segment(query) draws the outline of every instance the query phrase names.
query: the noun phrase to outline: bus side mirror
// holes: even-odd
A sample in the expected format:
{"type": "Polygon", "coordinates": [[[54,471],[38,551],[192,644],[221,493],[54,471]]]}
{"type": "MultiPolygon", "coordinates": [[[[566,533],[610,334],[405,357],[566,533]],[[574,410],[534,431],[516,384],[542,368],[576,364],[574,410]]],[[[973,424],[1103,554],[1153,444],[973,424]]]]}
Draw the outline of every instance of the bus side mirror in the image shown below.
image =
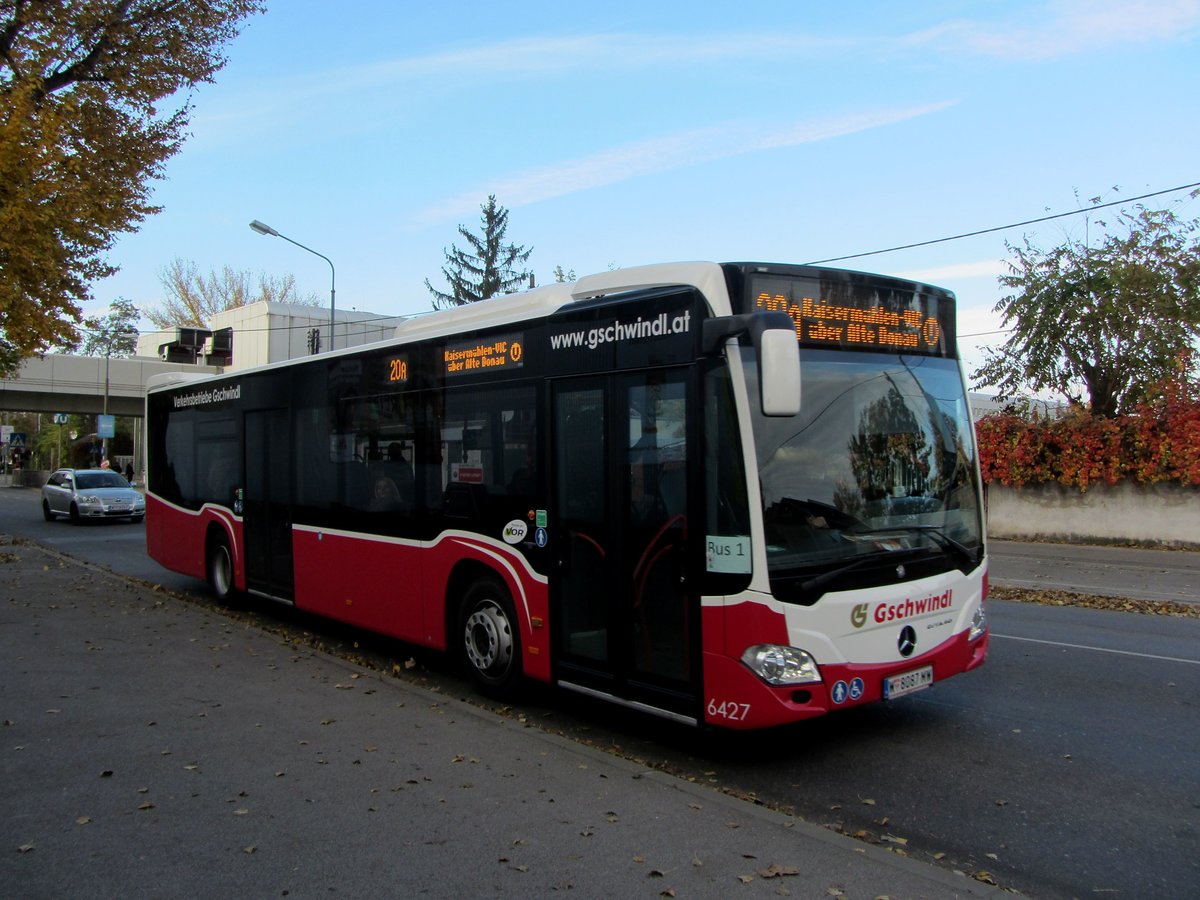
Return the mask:
{"type": "Polygon", "coordinates": [[[794,328],[789,317],[787,329],[773,328],[764,329],[759,337],[757,351],[760,397],[762,413],[767,416],[794,416],[800,412],[801,389],[800,357],[794,328]]]}
{"type": "Polygon", "coordinates": [[[710,355],[720,352],[727,340],[736,337],[748,336],[754,348],[758,367],[759,397],[762,413],[768,416],[794,416],[800,412],[800,360],[794,321],[787,314],[779,312],[767,312],[731,316],[706,320],[703,327],[703,352],[710,355]]]}

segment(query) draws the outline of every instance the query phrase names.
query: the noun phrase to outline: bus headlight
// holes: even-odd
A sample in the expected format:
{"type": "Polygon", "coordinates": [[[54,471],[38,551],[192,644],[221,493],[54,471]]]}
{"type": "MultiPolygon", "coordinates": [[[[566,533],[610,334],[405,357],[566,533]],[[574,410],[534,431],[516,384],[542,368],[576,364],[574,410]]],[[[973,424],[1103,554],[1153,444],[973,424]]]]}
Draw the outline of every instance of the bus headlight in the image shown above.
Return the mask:
{"type": "Polygon", "coordinates": [[[746,649],[741,658],[742,662],[761,679],[771,685],[786,685],[821,682],[821,676],[815,660],[806,652],[795,647],[779,645],[755,645],[746,649]]]}
{"type": "Polygon", "coordinates": [[[982,604],[977,608],[973,616],[969,630],[968,637],[969,641],[973,641],[980,637],[987,629],[987,618],[982,604]]]}

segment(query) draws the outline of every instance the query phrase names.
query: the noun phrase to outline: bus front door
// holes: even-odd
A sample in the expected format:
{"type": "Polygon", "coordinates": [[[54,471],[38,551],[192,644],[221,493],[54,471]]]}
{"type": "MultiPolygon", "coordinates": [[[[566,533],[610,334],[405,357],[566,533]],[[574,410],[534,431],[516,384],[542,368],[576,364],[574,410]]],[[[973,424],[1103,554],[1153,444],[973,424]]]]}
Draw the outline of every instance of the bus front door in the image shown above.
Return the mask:
{"type": "Polygon", "coordinates": [[[692,718],[698,717],[701,682],[698,648],[699,605],[691,585],[688,518],[689,478],[689,432],[686,372],[656,372],[571,379],[556,383],[553,395],[555,507],[552,520],[557,562],[553,590],[556,631],[556,676],[561,682],[692,718]]]}
{"type": "Polygon", "coordinates": [[[246,582],[249,590],[289,602],[294,598],[294,577],[289,492],[292,451],[288,444],[289,427],[287,410],[269,409],[245,413],[245,460],[246,472],[243,523],[245,539],[246,582]]]}

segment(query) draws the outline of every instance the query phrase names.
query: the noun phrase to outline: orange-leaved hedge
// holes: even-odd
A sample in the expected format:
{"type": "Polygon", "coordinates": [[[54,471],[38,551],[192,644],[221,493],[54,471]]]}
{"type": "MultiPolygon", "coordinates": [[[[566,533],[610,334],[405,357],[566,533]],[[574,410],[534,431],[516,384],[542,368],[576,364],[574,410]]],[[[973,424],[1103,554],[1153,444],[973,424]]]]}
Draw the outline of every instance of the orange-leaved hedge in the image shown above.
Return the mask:
{"type": "Polygon", "coordinates": [[[1037,419],[1006,413],[985,416],[976,426],[984,482],[1016,487],[1034,484],[1057,483],[1084,491],[1099,481],[1111,485],[1126,480],[1142,484],[1172,482],[1187,485],[1200,485],[1200,400],[1166,397],[1138,407],[1132,414],[1109,419],[1077,411],[1062,417],[1037,419]]]}

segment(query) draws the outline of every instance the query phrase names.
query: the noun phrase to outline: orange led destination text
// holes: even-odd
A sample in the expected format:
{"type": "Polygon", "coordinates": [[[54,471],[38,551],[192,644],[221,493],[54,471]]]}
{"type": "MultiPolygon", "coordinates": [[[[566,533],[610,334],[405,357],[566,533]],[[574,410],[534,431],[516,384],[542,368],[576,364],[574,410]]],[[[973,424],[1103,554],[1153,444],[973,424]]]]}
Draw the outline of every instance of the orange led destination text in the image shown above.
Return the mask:
{"type": "Polygon", "coordinates": [[[785,312],[794,320],[798,339],[808,342],[839,344],[851,344],[914,349],[936,346],[942,330],[937,320],[913,309],[895,312],[877,306],[866,308],[837,305],[803,297],[798,305],[781,295],[762,292],[756,299],[756,307],[761,310],[785,312]]]}
{"type": "Polygon", "coordinates": [[[523,358],[523,347],[519,341],[502,339],[488,344],[478,344],[466,347],[446,348],[444,352],[444,360],[447,374],[458,374],[477,370],[521,366],[523,358]]]}

